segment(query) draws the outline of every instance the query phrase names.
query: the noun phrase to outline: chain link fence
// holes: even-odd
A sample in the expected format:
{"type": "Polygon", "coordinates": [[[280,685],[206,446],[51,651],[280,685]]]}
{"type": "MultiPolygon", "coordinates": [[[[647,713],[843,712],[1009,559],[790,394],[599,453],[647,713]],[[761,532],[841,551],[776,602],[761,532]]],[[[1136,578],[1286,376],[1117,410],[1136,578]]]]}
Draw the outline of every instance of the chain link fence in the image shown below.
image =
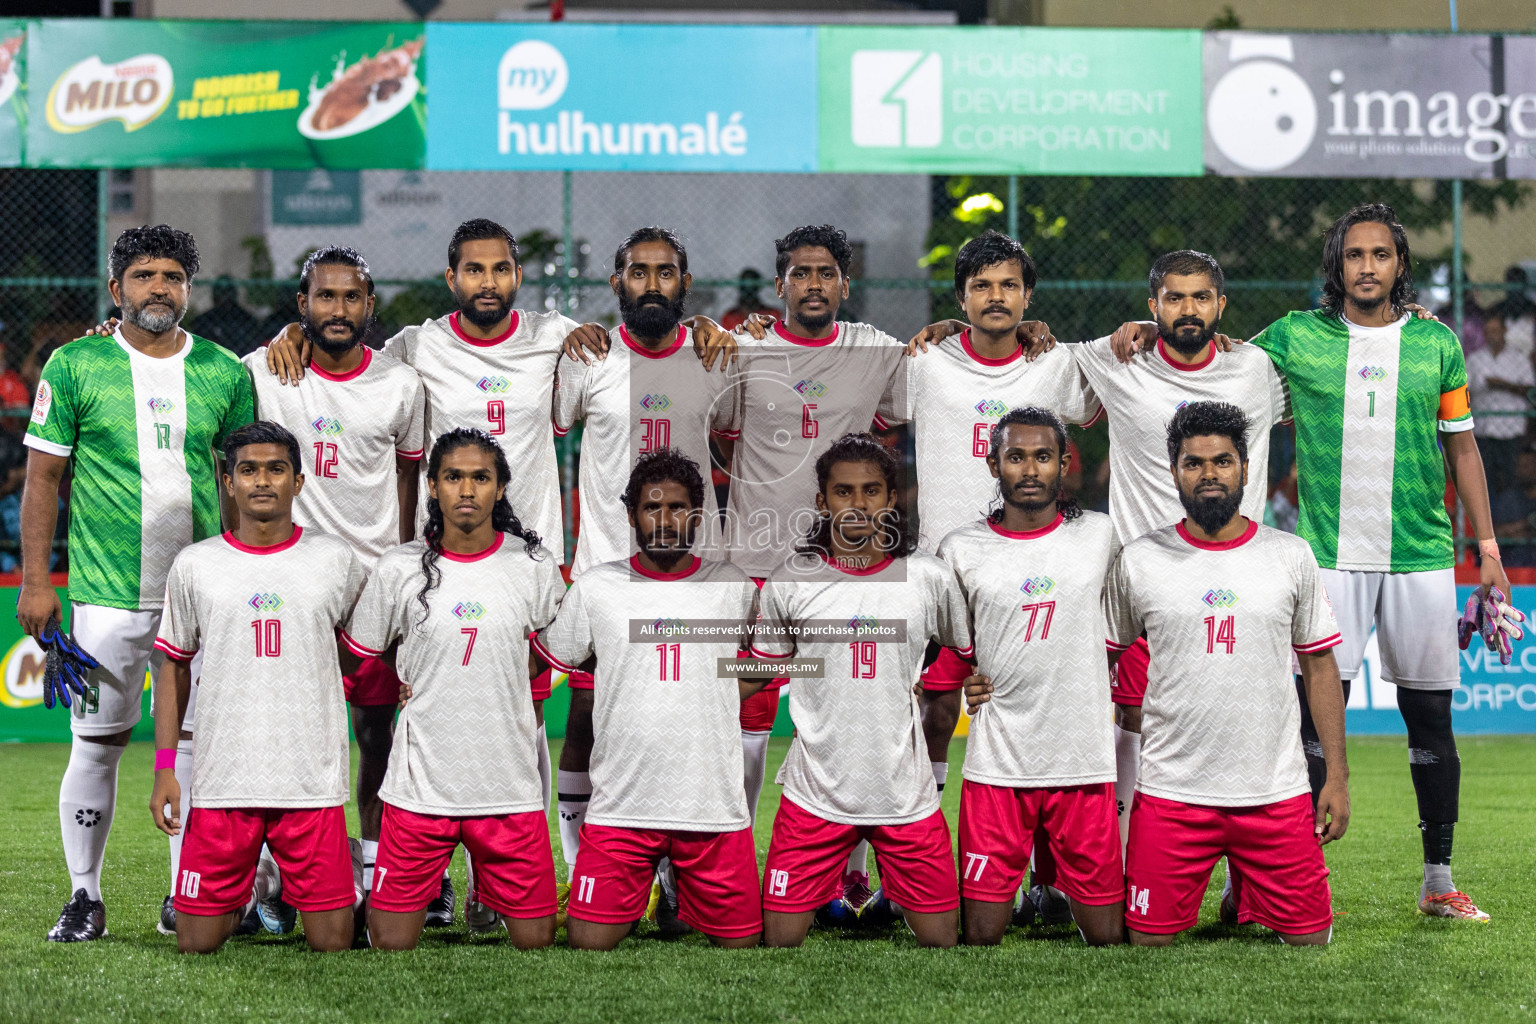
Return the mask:
{"type": "MultiPolygon", "coordinates": [[[[1382,200],[1395,206],[1415,245],[1421,302],[1452,322],[1456,211],[1450,182],[1412,181],[857,175],[363,172],[159,169],[104,171],[0,170],[0,470],[0,572],[14,569],[25,454],[19,443],[40,371],[49,354],[112,310],[105,281],[105,248],[123,227],[164,221],[193,232],[203,256],[185,326],[240,353],[251,351],[296,316],[297,270],[307,252],[327,243],[353,244],[370,260],[379,288],[379,325],[370,342],[454,308],[442,274],[450,232],[465,218],[489,215],[518,236],[526,275],[519,306],[563,310],[579,320],[616,324],[619,309],[607,282],[617,242],[636,226],[656,223],[677,229],[686,242],[694,280],[689,308],[727,323],[747,312],[774,308],[772,240],[799,224],[834,223],[855,243],[854,284],[841,316],[868,321],[903,339],[934,319],[959,315],[953,296],[953,254],[966,239],[991,227],[1018,236],[1038,262],[1041,280],[1029,309],[1065,342],[1105,335],[1124,320],[1146,318],[1146,273],[1154,257],[1173,248],[1198,248],[1217,256],[1227,275],[1226,333],[1247,338],[1287,311],[1316,305],[1321,238],[1327,223],[1357,201],[1382,200]]],[[[1469,248],[1461,333],[1472,373],[1474,408],[1507,565],[1536,565],[1536,430],[1531,427],[1535,242],[1527,252],[1484,254],[1469,248]],[[1530,283],[1514,272],[1527,261],[1530,283]]],[[[1467,182],[1461,210],[1503,231],[1521,231],[1531,212],[1526,185],[1467,182]]],[[[1084,505],[1104,508],[1107,493],[1106,430],[1075,431],[1084,505]]],[[[1272,439],[1272,511],[1278,525],[1295,522],[1290,431],[1279,430],[1272,439]]],[[[564,446],[565,480],[573,483],[580,436],[573,433],[564,446]]]]}

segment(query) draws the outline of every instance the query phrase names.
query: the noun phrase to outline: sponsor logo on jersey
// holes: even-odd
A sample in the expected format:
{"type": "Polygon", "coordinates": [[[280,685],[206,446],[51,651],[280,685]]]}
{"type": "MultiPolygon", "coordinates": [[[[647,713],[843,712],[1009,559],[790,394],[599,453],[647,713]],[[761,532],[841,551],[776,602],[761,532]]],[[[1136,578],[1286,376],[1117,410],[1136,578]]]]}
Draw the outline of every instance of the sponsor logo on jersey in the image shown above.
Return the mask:
{"type": "Polygon", "coordinates": [[[1188,406],[1190,404],[1188,400],[1184,400],[1179,402],[1176,406],[1176,411],[1181,410],[1188,406]]]}
{"type": "Polygon", "coordinates": [[[338,419],[322,415],[312,422],[312,426],[316,433],[322,436],[332,437],[340,435],[345,429],[338,419]]]}
{"type": "Polygon", "coordinates": [[[803,379],[794,386],[794,390],[804,398],[819,398],[827,392],[827,387],[822,382],[812,379],[803,379]]]}
{"type": "Polygon", "coordinates": [[[1238,602],[1238,597],[1233,591],[1220,588],[1212,588],[1202,598],[1203,603],[1212,608],[1231,608],[1238,602]]]}
{"type": "Polygon", "coordinates": [[[651,633],[668,636],[686,633],[688,628],[685,620],[674,618],[658,618],[651,625],[651,633]]]}
{"type": "Polygon", "coordinates": [[[1007,412],[1008,406],[999,400],[991,399],[984,399],[976,404],[975,409],[980,415],[990,418],[999,418],[1007,412]]]}
{"type": "Polygon", "coordinates": [[[1358,372],[1360,379],[1367,382],[1376,382],[1384,380],[1387,376],[1387,372],[1385,368],[1377,366],[1362,366],[1358,372]]]}
{"type": "Polygon", "coordinates": [[[39,384],[36,397],[30,419],[32,423],[42,426],[46,425],[51,410],[52,390],[48,381],[42,380],[39,384]]]}
{"type": "Polygon", "coordinates": [[[483,376],[477,383],[477,388],[483,392],[500,394],[505,392],[509,389],[511,382],[502,376],[483,376]]]}
{"type": "Polygon", "coordinates": [[[157,118],[168,106],[174,90],[173,68],[167,59],[157,54],[140,54],[114,64],[105,64],[94,55],[71,66],[53,84],[47,98],[45,109],[47,123],[56,132],[68,134],[84,131],[112,120],[120,121],[128,132],[135,131],[157,118]]]}
{"type": "Polygon", "coordinates": [[[157,416],[170,414],[176,407],[175,402],[169,399],[157,397],[152,397],[146,401],[146,406],[157,416]]]}
{"type": "Polygon", "coordinates": [[[483,605],[477,602],[459,602],[452,610],[452,614],[459,619],[468,621],[477,620],[483,617],[485,613],[485,609],[483,605]]]}
{"type": "Polygon", "coordinates": [[[258,592],[247,603],[256,611],[278,611],[285,603],[277,593],[262,593],[258,592]]]}
{"type": "Polygon", "coordinates": [[[640,404],[645,410],[655,413],[664,412],[672,407],[672,401],[665,394],[647,394],[641,399],[640,404]]]}
{"type": "Polygon", "coordinates": [[[1024,580],[1019,589],[1026,595],[1032,597],[1039,597],[1050,593],[1054,588],[1055,583],[1053,579],[1047,576],[1037,576],[1024,580]]]}
{"type": "Polygon", "coordinates": [[[879,627],[879,620],[871,616],[867,616],[860,614],[856,614],[848,621],[848,627],[853,630],[857,631],[869,629],[875,629],[879,627]]]}

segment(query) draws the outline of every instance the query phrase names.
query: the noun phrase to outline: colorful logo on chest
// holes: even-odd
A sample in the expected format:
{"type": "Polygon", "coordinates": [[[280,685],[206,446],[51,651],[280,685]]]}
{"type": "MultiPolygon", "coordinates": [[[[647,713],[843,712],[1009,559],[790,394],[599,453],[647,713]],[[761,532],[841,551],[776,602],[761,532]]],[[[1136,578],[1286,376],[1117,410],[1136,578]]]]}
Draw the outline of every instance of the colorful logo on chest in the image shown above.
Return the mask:
{"type": "Polygon", "coordinates": [[[484,376],[477,383],[477,388],[483,392],[500,394],[506,392],[510,387],[511,382],[502,376],[484,376]]]}
{"type": "Polygon", "coordinates": [[[984,417],[993,418],[999,418],[1007,412],[1008,406],[999,400],[991,399],[984,399],[976,404],[975,408],[978,413],[984,417]]]}
{"type": "Polygon", "coordinates": [[[687,626],[685,621],[677,618],[658,618],[652,624],[652,632],[661,635],[671,635],[686,632],[687,626]]]}
{"type": "Polygon", "coordinates": [[[1386,369],[1378,366],[1369,366],[1367,365],[1360,368],[1357,374],[1362,381],[1369,382],[1378,382],[1386,379],[1387,375],[1386,369]]]}
{"type": "Polygon", "coordinates": [[[1047,576],[1038,576],[1027,579],[1021,584],[1020,589],[1026,596],[1039,597],[1050,593],[1054,588],[1054,580],[1047,576]]]}
{"type": "Polygon", "coordinates": [[[169,399],[157,397],[152,397],[147,400],[145,404],[154,415],[160,416],[169,414],[176,409],[176,403],[169,399]]]}
{"type": "Polygon", "coordinates": [[[1212,608],[1231,608],[1238,602],[1238,596],[1231,590],[1217,588],[1207,591],[1202,598],[1204,604],[1212,608]]]}
{"type": "Polygon", "coordinates": [[[794,390],[803,398],[810,399],[819,398],[827,392],[827,387],[822,382],[812,379],[803,379],[794,386],[794,390]]]}
{"type": "Polygon", "coordinates": [[[275,593],[255,593],[248,603],[256,611],[274,612],[280,609],[284,604],[280,596],[275,593]]]}
{"type": "Polygon", "coordinates": [[[860,631],[870,629],[875,629],[879,627],[879,622],[877,618],[860,614],[856,614],[848,621],[848,627],[856,631],[860,631]]]}
{"type": "Polygon", "coordinates": [[[312,426],[316,433],[322,436],[334,437],[339,435],[345,430],[338,420],[331,417],[321,416],[312,422],[312,426]]]}
{"type": "Polygon", "coordinates": [[[666,412],[673,404],[665,394],[647,394],[641,399],[640,404],[642,408],[649,412],[656,413],[666,412]]]}
{"type": "Polygon", "coordinates": [[[457,618],[468,621],[477,620],[483,617],[485,613],[485,607],[477,602],[462,602],[455,605],[451,613],[457,618]]]}

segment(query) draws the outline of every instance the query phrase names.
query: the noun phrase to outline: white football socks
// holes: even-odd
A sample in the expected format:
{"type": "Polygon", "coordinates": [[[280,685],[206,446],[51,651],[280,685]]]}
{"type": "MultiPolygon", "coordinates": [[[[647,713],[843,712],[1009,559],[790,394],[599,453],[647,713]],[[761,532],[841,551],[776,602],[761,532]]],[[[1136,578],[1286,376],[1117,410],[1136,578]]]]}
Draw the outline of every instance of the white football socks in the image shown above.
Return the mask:
{"type": "Polygon", "coordinates": [[[1130,821],[1130,815],[1135,787],[1139,775],[1140,733],[1126,731],[1117,725],[1113,726],[1117,772],[1115,788],[1118,810],[1118,820],[1123,858],[1127,849],[1130,821]]]}
{"type": "Polygon", "coordinates": [[[174,775],[181,789],[179,812],[182,830],[179,834],[168,837],[170,854],[171,890],[173,895],[178,891],[179,863],[182,845],[189,819],[193,761],[193,739],[187,738],[178,740],[174,769],[174,775]]]}
{"type": "Polygon", "coordinates": [[[126,747],[94,742],[75,736],[72,743],[70,758],[61,782],[59,797],[59,812],[64,852],[71,879],[71,891],[84,888],[91,900],[101,900],[100,881],[104,852],[114,815],[117,787],[118,765],[126,747]]]}
{"type": "Polygon", "coordinates": [[[557,774],[557,815],[563,857],[568,868],[574,872],[579,845],[579,833],[588,808],[592,787],[589,773],[559,770],[557,774]]]}
{"type": "Polygon", "coordinates": [[[771,735],[769,731],[741,731],[744,760],[744,786],[751,822],[755,826],[759,798],[765,781],[768,742],[771,735]]]}
{"type": "Polygon", "coordinates": [[[374,882],[375,868],[379,844],[376,840],[359,839],[362,852],[363,864],[362,872],[363,878],[363,887],[365,891],[371,892],[374,882]]]}
{"type": "Polygon", "coordinates": [[[942,793],[946,783],[949,766],[948,761],[930,761],[932,771],[938,791],[942,793]]]}

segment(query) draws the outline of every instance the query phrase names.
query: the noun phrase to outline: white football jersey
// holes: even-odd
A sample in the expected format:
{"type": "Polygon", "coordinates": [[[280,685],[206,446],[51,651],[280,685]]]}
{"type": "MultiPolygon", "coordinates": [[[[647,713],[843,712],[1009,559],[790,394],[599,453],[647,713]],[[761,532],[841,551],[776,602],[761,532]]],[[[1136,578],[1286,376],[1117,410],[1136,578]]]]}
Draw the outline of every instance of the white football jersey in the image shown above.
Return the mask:
{"type": "MultiPolygon", "coordinates": [[[[506,491],[523,526],[538,533],[542,542],[564,562],[563,516],[552,421],[555,372],[565,339],[579,324],[556,312],[514,311],[508,333],[489,342],[471,338],[459,329],[458,312],[403,329],[385,344],[384,353],[413,367],[421,377],[426,393],[425,446],[428,454],[437,437],[458,427],[472,427],[487,431],[499,441],[508,458],[512,478],[506,491]]],[[[424,518],[428,487],[422,479],[418,527],[424,518]]]]}
{"type": "Polygon", "coordinates": [[[995,690],[971,721],[962,775],[970,781],[1005,787],[1057,787],[1114,781],[1116,770],[1105,644],[1107,633],[1102,601],[1106,578],[1118,549],[1109,517],[1087,510],[1071,521],[1058,517],[1050,527],[1024,533],[1009,532],[984,520],[953,531],[942,540],[938,555],[953,567],[969,609],[977,673],[988,676],[995,690]]]}
{"type": "Polygon", "coordinates": [[[1110,638],[1116,648],[1129,647],[1145,628],[1150,656],[1145,699],[1138,789],[1153,796],[1202,805],[1254,807],[1310,792],[1300,736],[1300,712],[1295,690],[1291,652],[1316,653],[1338,645],[1340,637],[1312,551],[1301,538],[1252,522],[1243,537],[1219,545],[1195,540],[1180,523],[1154,531],[1124,547],[1111,573],[1108,594],[1110,638]]]}
{"type": "Polygon", "coordinates": [[[423,456],[425,403],[422,384],[416,370],[364,347],[362,363],[349,374],[334,375],[313,364],[296,386],[285,385],[265,367],[265,350],[259,349],[243,358],[254,382],[257,418],[277,422],[297,436],[304,461],[304,487],[294,500],[293,517],[299,523],[340,537],[352,544],[368,568],[399,541],[399,509],[396,456],[419,462],[423,456]]]}
{"type": "Polygon", "coordinates": [[[1179,408],[1196,401],[1220,401],[1238,406],[1248,416],[1248,477],[1241,512],[1254,521],[1262,521],[1269,488],[1268,463],[1270,429],[1290,416],[1284,382],[1265,353],[1254,345],[1240,344],[1225,353],[1214,346],[1207,362],[1188,367],[1169,360],[1161,338],[1152,353],[1137,356],[1127,363],[1117,362],[1108,337],[1069,346],[1090,386],[1101,401],[1109,422],[1109,511],[1121,544],[1182,520],[1184,513],[1170,467],[1166,438],[1167,425],[1179,408]]]}
{"type": "Polygon", "coordinates": [[[982,358],[971,348],[968,330],[907,361],[905,388],[891,389],[879,412],[886,423],[913,422],[919,499],[919,547],[931,552],[949,532],[981,518],[998,498],[998,486],[986,464],[991,432],[998,419],[1012,408],[1035,406],[1051,409],[1069,424],[1092,424],[1102,410],[1068,349],[1059,345],[1030,362],[1024,359],[1022,348],[1004,360],[982,358]],[[904,407],[895,407],[895,401],[905,397],[904,407]]]}
{"type": "Polygon", "coordinates": [[[394,548],[382,558],[360,599],[344,638],[359,657],[381,657],[397,640],[396,670],[413,694],[398,715],[389,763],[379,796],[390,804],[422,815],[487,816],[543,810],[544,795],[538,772],[538,729],[529,683],[529,634],[552,621],[566,590],[554,555],[542,546],[531,556],[519,538],[499,533],[491,547],[475,556],[443,552],[436,564],[441,576],[424,609],[418,597],[425,579],[420,565],[426,544],[419,540],[394,548]]]}
{"type": "Polygon", "coordinates": [[[734,419],[733,396],[726,374],[706,371],[693,349],[691,331],[680,325],[674,345],[656,354],[635,343],[622,325],[610,332],[610,347],[605,359],[589,364],[561,357],[555,401],[555,431],[562,436],[583,419],[579,474],[581,519],[572,570],[573,579],[595,565],[626,558],[637,550],[622,495],[639,454],[670,445],[697,463],[704,482],[704,513],[692,547],[695,552],[714,559],[725,557],[720,547],[718,506],[711,481],[710,430],[730,430],[734,419]]]}
{"type": "Polygon", "coordinates": [[[297,526],[289,541],[262,549],[245,546],[228,533],[183,548],[171,567],[156,646],[173,659],[188,660],[199,650],[203,655],[197,702],[197,750],[190,796],[193,807],[309,808],[338,806],[348,801],[348,720],[337,647],[337,630],[344,626],[364,583],[364,568],[349,544],[340,538],[297,526]]]}
{"type": "Polygon", "coordinates": [[[756,587],[746,574],[730,563],[690,558],[688,566],[668,574],[649,573],[633,558],[600,564],[574,582],[555,622],[535,639],[541,651],[557,667],[568,672],[595,655],[591,793],[586,822],[601,826],[719,832],[748,827],[740,730],[740,696],[736,676],[720,678],[719,661],[736,657],[748,635],[756,587]]]}
{"type": "Polygon", "coordinates": [[[928,643],[933,639],[969,658],[971,641],[964,601],[951,567],[934,556],[919,552],[860,570],[842,570],[824,560],[798,557],[773,572],[762,588],[760,617],[754,632],[752,655],[763,658],[823,659],[823,674],[820,678],[790,677],[789,710],[797,731],[777,779],[786,798],[828,821],[858,825],[902,824],[922,819],[939,807],[914,687],[920,676],[928,643]]]}
{"type": "Polygon", "coordinates": [[[754,577],[764,577],[784,562],[815,521],[815,460],[845,433],[870,430],[883,399],[899,406],[905,401],[886,397],[887,389],[905,384],[900,370],[906,349],[902,343],[867,324],[840,322],[831,338],[813,341],[792,334],[776,322],[762,341],[740,335],[737,361],[729,371],[739,438],[735,446],[726,523],[731,560],[754,577]]]}

